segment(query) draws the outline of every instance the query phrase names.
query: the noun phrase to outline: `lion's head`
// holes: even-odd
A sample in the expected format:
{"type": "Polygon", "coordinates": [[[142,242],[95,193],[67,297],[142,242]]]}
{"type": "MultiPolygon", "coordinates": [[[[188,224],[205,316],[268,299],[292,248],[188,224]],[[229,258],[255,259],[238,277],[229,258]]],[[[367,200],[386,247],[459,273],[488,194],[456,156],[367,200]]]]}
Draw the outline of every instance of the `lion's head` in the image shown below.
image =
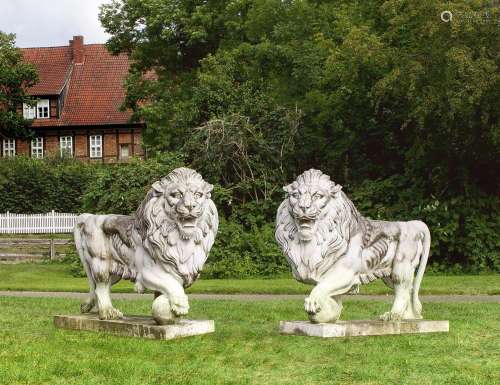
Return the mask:
{"type": "Polygon", "coordinates": [[[192,169],[182,167],[174,170],[165,177],[154,183],[136,213],[138,230],[143,240],[144,247],[155,260],[163,262],[164,266],[182,278],[184,286],[188,286],[192,284],[199,274],[214,242],[218,227],[218,216],[216,208],[211,198],[212,185],[204,181],[201,175],[192,169]]]}
{"type": "Polygon", "coordinates": [[[296,181],[285,187],[286,197],[278,209],[276,224],[276,238],[292,268],[293,273],[296,279],[309,283],[316,283],[319,279],[346,251],[350,237],[356,227],[360,217],[353,204],[342,191],[342,186],[334,183],[329,177],[318,170],[310,169],[297,177],[296,181]]]}

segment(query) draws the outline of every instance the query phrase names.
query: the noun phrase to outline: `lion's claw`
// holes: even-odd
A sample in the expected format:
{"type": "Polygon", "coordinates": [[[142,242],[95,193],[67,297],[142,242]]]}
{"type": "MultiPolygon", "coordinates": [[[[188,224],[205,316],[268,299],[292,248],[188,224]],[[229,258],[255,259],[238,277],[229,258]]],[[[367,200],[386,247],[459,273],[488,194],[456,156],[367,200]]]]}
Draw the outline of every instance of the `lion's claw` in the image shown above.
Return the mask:
{"type": "Polygon", "coordinates": [[[399,313],[393,312],[386,312],[380,316],[380,320],[385,321],[400,321],[403,319],[403,315],[399,313]]]}
{"type": "Polygon", "coordinates": [[[311,295],[305,299],[304,307],[306,312],[309,314],[314,314],[318,313],[321,309],[320,299],[311,295]]]}
{"type": "Polygon", "coordinates": [[[188,297],[185,295],[178,295],[176,296],[172,296],[170,299],[172,312],[176,315],[178,316],[182,316],[188,314],[189,308],[188,297]]]}
{"type": "Polygon", "coordinates": [[[99,309],[99,318],[102,320],[108,320],[119,319],[123,318],[123,315],[121,311],[112,307],[107,307],[109,308],[99,309]]]}

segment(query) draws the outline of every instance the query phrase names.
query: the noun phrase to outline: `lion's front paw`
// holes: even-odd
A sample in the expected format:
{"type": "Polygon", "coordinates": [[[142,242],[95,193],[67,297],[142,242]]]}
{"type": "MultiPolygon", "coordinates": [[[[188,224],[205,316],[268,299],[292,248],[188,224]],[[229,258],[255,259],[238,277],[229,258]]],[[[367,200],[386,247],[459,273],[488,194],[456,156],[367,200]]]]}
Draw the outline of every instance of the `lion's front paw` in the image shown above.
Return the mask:
{"type": "Polygon", "coordinates": [[[321,297],[314,295],[311,292],[311,295],[305,299],[304,307],[306,312],[309,314],[315,314],[319,312],[321,310],[322,306],[322,301],[321,297]]]}
{"type": "Polygon", "coordinates": [[[189,308],[188,297],[184,294],[180,295],[171,296],[170,300],[171,304],[171,308],[173,313],[178,316],[182,316],[188,314],[189,308]]]}
{"type": "Polygon", "coordinates": [[[121,311],[112,307],[107,307],[109,308],[99,309],[99,318],[102,320],[108,320],[119,319],[123,318],[123,315],[121,311]]]}
{"type": "Polygon", "coordinates": [[[387,321],[400,321],[403,319],[403,315],[402,314],[390,311],[391,312],[386,312],[380,316],[380,320],[387,321]]]}

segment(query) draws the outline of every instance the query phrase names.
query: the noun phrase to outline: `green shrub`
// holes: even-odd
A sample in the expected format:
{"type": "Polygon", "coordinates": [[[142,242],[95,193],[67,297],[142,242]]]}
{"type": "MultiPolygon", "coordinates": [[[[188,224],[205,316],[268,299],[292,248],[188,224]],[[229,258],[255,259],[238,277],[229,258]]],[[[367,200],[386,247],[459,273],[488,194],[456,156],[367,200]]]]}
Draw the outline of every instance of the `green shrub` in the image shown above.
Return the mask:
{"type": "Polygon", "coordinates": [[[135,159],[128,163],[98,168],[96,173],[92,181],[88,186],[83,197],[82,207],[83,211],[93,213],[132,214],[137,208],[154,181],[166,175],[174,169],[184,165],[182,156],[177,153],[164,153],[146,161],[135,159]]]}
{"type": "Polygon", "coordinates": [[[274,224],[267,223],[261,227],[255,226],[249,229],[245,230],[244,226],[234,220],[228,221],[222,217],[220,223],[219,229],[215,243],[203,271],[203,277],[214,278],[245,278],[257,276],[274,276],[289,270],[287,263],[274,239],[274,224]]]}
{"type": "Polygon", "coordinates": [[[90,183],[93,175],[98,165],[89,165],[75,160],[54,158],[44,159],[34,159],[26,157],[18,156],[17,157],[0,159],[0,212],[25,213],[43,213],[53,210],[61,212],[81,212],[81,196],[90,183]]]}

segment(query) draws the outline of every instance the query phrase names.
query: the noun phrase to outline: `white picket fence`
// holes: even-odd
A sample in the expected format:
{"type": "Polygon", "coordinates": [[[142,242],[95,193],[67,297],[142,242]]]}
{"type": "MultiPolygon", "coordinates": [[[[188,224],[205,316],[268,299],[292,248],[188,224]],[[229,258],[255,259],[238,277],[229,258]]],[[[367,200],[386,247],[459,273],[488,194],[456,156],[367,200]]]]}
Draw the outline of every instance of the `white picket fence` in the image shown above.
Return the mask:
{"type": "Polygon", "coordinates": [[[78,216],[77,214],[67,213],[58,213],[53,211],[45,214],[13,214],[8,212],[4,214],[0,214],[0,233],[17,234],[52,233],[68,233],[72,232],[78,216]]]}

